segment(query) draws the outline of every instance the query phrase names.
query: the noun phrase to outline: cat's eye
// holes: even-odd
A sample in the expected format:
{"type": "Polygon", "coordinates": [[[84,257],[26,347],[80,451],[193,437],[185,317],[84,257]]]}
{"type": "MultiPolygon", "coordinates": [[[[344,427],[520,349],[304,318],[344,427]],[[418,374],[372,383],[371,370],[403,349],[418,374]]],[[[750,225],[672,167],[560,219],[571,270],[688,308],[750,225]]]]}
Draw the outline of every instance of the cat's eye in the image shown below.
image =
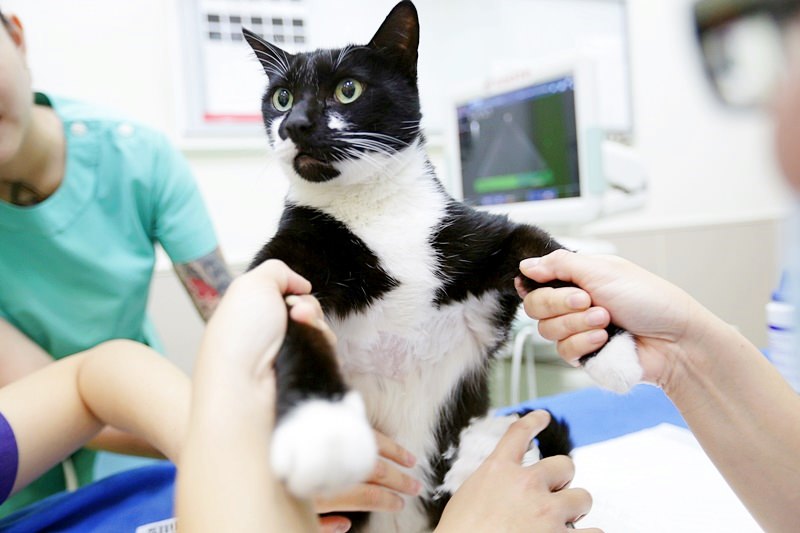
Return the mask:
{"type": "Polygon", "coordinates": [[[341,81],[336,87],[335,94],[336,99],[343,104],[347,104],[351,103],[360,97],[363,92],[363,84],[357,80],[348,78],[341,81]]]}
{"type": "Polygon", "coordinates": [[[283,112],[288,111],[292,107],[293,101],[293,97],[292,93],[288,90],[284,88],[280,88],[275,91],[272,97],[272,103],[276,110],[283,112]]]}

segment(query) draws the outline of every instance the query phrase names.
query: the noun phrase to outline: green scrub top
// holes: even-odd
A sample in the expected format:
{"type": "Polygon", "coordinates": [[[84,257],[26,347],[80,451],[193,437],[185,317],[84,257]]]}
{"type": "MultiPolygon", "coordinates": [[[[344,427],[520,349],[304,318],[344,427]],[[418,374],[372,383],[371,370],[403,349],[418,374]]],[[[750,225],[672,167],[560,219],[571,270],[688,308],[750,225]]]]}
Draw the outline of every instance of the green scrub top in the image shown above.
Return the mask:
{"type": "MultiPolygon", "coordinates": [[[[62,184],[48,199],[31,207],[19,207],[0,200],[0,315],[57,359],[111,339],[124,337],[161,348],[145,309],[155,261],[155,243],[160,243],[174,264],[186,263],[211,253],[218,246],[212,224],[186,161],[161,134],[145,126],[113,116],[76,101],[36,94],[36,104],[51,106],[63,122],[66,145],[66,169],[62,184]]],[[[0,507],[0,516],[39,498],[65,488],[61,468],[56,468],[0,507]]],[[[84,450],[73,457],[80,484],[91,482],[93,461],[91,453],[84,450]]]]}

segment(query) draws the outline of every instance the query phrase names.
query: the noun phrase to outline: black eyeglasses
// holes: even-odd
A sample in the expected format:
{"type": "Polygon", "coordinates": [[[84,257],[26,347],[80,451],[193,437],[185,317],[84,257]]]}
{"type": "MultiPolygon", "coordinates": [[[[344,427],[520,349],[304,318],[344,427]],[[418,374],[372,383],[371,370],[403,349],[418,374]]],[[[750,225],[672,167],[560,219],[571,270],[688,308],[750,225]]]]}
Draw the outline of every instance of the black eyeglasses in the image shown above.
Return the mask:
{"type": "Polygon", "coordinates": [[[800,11],[800,0],[701,0],[694,5],[694,17],[696,33],[702,53],[704,68],[718,97],[726,104],[737,107],[750,107],[762,104],[769,99],[777,82],[785,70],[785,43],[789,32],[800,31],[800,24],[791,23],[800,11]]]}

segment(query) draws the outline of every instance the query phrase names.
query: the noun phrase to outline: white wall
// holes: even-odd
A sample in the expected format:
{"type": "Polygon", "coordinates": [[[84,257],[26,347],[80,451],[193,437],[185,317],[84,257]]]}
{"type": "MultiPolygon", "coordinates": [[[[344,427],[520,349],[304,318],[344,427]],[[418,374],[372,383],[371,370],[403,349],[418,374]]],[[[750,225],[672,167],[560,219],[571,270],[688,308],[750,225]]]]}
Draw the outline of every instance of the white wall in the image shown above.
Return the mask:
{"type": "Polygon", "coordinates": [[[772,218],[785,209],[791,196],[778,171],[773,157],[770,120],[760,112],[738,112],[724,109],[715,101],[702,72],[690,22],[691,0],[629,0],[631,68],[634,116],[636,128],[635,145],[648,168],[650,192],[647,205],[640,211],[595,224],[590,230],[599,233],[696,224],[747,219],[772,218]]]}
{"type": "MultiPolygon", "coordinates": [[[[722,109],[714,103],[701,72],[689,24],[689,0],[629,0],[630,47],[636,146],[644,158],[651,178],[649,203],[642,211],[610,221],[616,232],[627,224],[656,226],[699,217],[732,218],[765,214],[785,205],[787,196],[771,158],[769,122],[754,113],[736,114],[722,109]]],[[[2,9],[19,13],[28,29],[29,57],[36,86],[54,92],[76,96],[120,109],[138,119],[167,131],[180,143],[177,118],[181,109],[178,38],[173,24],[177,0],[70,0],[3,0],[2,9]]],[[[243,144],[251,149],[219,152],[211,144],[187,151],[226,241],[238,249],[241,227],[222,220],[250,210],[256,222],[267,224],[281,204],[272,197],[282,195],[281,177],[272,175],[260,146],[250,141],[243,144]],[[248,189],[266,193],[265,205],[238,206],[236,202],[251,198],[248,189]]],[[[422,83],[448,85],[453,72],[448,66],[427,64],[425,49],[442,64],[450,58],[459,64],[476,56],[476,42],[489,51],[476,59],[479,77],[489,68],[486,58],[495,55],[499,64],[506,60],[509,47],[518,48],[527,37],[515,34],[504,40],[484,39],[474,31],[460,32],[458,20],[473,20],[484,10],[488,27],[520,28],[507,0],[492,5],[451,0],[418,0],[423,30],[422,83]]],[[[347,9],[348,2],[312,0],[314,10],[323,13],[309,29],[317,43],[340,43],[368,39],[394,0],[352,3],[360,8],[356,16],[347,9]]],[[[516,0],[522,5],[535,4],[536,0],[516,0]]],[[[535,51],[535,34],[529,38],[535,51]]],[[[430,93],[444,94],[443,88],[430,93]]]]}

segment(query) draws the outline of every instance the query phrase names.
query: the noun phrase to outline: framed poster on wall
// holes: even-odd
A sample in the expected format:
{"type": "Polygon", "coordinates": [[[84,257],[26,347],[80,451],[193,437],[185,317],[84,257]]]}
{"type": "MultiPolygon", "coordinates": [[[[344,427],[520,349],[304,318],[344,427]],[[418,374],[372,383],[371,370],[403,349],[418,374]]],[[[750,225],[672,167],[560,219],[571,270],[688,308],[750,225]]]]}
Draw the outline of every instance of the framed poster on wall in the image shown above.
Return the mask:
{"type": "Polygon", "coordinates": [[[211,137],[259,134],[262,130],[260,103],[266,81],[264,72],[250,47],[244,39],[241,31],[244,27],[291,53],[305,50],[309,46],[308,23],[308,7],[305,0],[182,0],[181,4],[180,20],[182,40],[181,56],[185,89],[183,93],[185,117],[183,134],[188,137],[211,137]]]}

